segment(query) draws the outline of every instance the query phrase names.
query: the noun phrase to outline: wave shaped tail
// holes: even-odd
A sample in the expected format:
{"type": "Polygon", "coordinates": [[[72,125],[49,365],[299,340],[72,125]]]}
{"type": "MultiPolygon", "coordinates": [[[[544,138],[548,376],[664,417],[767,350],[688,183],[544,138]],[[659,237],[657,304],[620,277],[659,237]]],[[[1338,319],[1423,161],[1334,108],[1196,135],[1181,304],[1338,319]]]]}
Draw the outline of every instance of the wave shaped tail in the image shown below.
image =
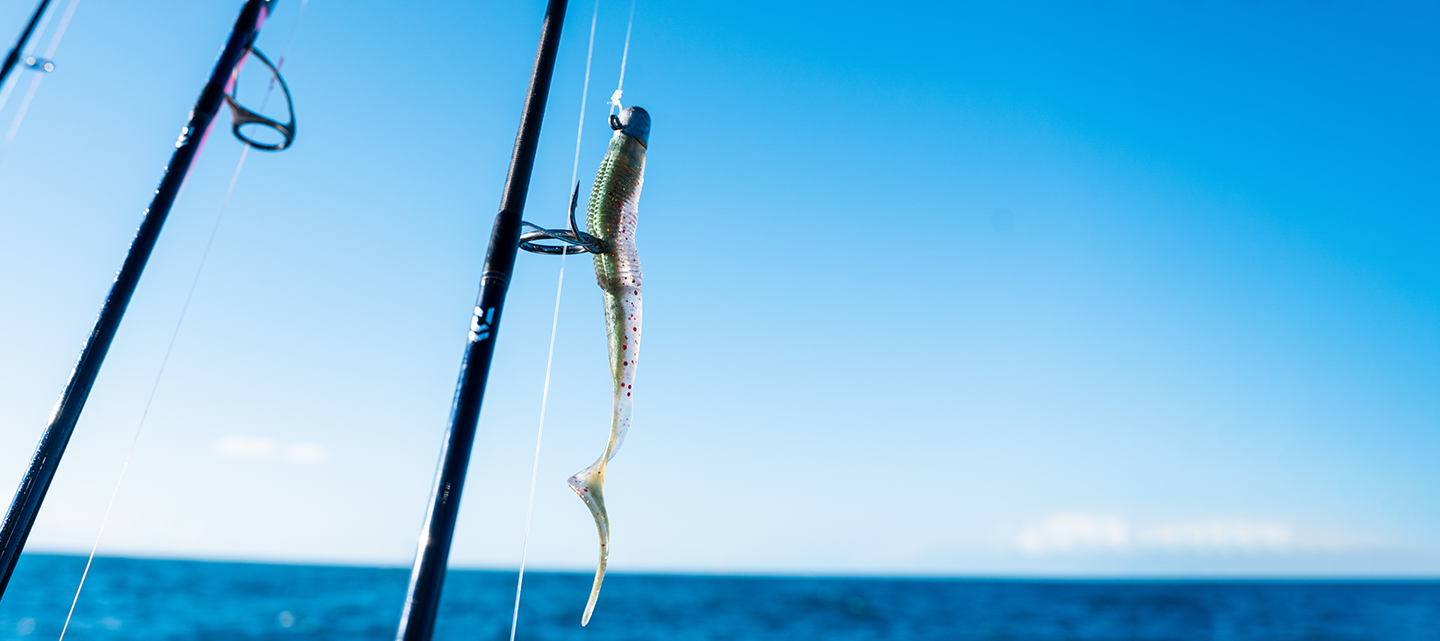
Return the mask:
{"type": "Polygon", "coordinates": [[[598,566],[590,595],[582,619],[582,626],[587,625],[593,612],[603,581],[608,561],[609,533],[608,519],[603,498],[603,488],[605,461],[602,460],[569,478],[567,483],[585,503],[595,520],[600,538],[600,550],[598,566]]]}

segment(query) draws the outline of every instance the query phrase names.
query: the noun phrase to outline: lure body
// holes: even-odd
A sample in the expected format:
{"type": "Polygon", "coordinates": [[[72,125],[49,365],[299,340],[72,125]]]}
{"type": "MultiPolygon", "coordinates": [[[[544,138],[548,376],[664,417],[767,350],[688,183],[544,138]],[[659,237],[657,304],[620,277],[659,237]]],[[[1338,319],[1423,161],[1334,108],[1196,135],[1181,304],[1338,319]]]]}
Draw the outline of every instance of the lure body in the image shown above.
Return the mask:
{"type": "Polygon", "coordinates": [[[604,579],[609,553],[609,525],[603,497],[603,482],[608,461],[615,456],[629,429],[632,409],[632,392],[640,344],[642,312],[641,271],[635,241],[635,234],[649,128],[649,115],[642,109],[630,106],[611,122],[615,132],[599,169],[589,202],[587,217],[588,230],[599,240],[602,251],[594,257],[598,285],[602,288],[614,396],[610,431],[605,450],[595,463],[570,478],[567,482],[589,508],[598,528],[600,543],[599,564],[581,625],[588,624],[604,579]]]}

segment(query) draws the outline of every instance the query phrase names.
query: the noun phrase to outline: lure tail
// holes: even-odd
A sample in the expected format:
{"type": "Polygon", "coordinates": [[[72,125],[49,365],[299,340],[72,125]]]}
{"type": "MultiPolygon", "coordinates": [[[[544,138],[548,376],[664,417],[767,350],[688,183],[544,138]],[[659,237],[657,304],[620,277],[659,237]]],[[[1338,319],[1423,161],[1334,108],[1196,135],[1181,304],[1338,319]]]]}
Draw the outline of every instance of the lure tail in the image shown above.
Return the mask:
{"type": "Polygon", "coordinates": [[[596,523],[600,540],[599,562],[592,587],[582,619],[582,626],[588,625],[598,598],[607,568],[610,536],[608,519],[603,496],[603,485],[606,462],[603,458],[591,466],[569,478],[567,483],[580,497],[589,509],[596,523]]]}

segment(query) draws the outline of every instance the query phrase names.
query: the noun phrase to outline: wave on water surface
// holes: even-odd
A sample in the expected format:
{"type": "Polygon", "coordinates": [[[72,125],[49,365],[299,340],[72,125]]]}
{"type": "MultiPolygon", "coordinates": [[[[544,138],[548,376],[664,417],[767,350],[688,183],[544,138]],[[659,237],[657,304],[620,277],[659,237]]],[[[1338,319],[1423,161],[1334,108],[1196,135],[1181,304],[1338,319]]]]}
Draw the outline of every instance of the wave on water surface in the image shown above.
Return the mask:
{"type": "MultiPolygon", "coordinates": [[[[534,640],[942,640],[1386,640],[1435,639],[1440,627],[1440,581],[1097,581],[761,578],[615,574],[610,578],[589,628],[578,625],[592,578],[587,574],[529,572],[527,576],[517,639],[534,640]]],[[[395,569],[97,558],[66,638],[77,640],[373,639],[393,639],[408,579],[408,570],[395,569]]],[[[34,641],[57,638],[83,567],[85,558],[34,554],[24,556],[0,605],[0,641],[34,641]]],[[[435,635],[436,640],[508,640],[515,576],[513,572],[450,571],[435,635]]]]}

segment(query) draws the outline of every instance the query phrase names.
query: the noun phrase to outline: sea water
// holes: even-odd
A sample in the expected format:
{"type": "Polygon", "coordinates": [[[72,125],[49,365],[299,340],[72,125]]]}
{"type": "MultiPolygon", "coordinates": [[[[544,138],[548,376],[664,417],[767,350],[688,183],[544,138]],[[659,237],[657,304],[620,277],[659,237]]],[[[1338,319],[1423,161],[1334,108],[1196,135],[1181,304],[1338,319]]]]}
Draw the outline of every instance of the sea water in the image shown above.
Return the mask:
{"type": "MultiPolygon", "coordinates": [[[[1075,581],[609,575],[590,626],[578,625],[591,581],[590,574],[527,573],[517,638],[528,640],[970,640],[1440,640],[1440,581],[1075,581]]],[[[65,638],[120,640],[322,639],[387,641],[394,638],[409,572],[395,569],[97,558],[65,638]]],[[[25,554],[0,605],[0,641],[57,639],[86,559],[80,557],[25,554]]],[[[440,640],[507,640],[515,587],[514,572],[451,571],[446,580],[435,637],[440,640]]]]}

